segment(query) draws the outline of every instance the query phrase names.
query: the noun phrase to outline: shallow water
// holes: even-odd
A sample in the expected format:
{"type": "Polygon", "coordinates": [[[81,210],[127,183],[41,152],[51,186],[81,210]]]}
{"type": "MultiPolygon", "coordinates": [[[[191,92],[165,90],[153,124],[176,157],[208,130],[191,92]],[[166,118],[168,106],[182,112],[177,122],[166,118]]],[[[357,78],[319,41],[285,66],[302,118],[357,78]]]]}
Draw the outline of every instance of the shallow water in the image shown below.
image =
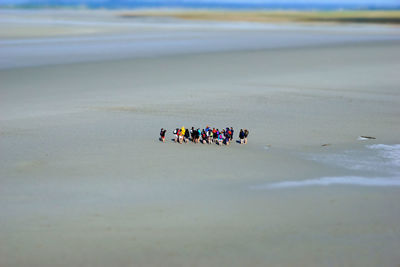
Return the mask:
{"type": "Polygon", "coordinates": [[[400,186],[400,144],[391,145],[381,144],[365,145],[360,149],[346,150],[339,153],[328,153],[305,155],[310,160],[324,164],[334,166],[345,169],[351,170],[351,174],[363,174],[368,173],[371,175],[365,176],[356,176],[322,177],[297,181],[283,181],[275,183],[270,183],[262,185],[251,186],[250,188],[258,190],[263,189],[298,187],[315,186],[346,185],[361,186],[376,186],[381,187],[400,186]],[[374,174],[378,174],[383,176],[374,176],[374,174]]]}
{"type": "Polygon", "coordinates": [[[22,30],[26,26],[27,37],[34,26],[42,30],[44,36],[40,36],[40,30],[36,38],[13,38],[0,36],[0,44],[2,48],[0,52],[0,69],[5,69],[82,62],[97,62],[103,60],[146,58],[197,53],[221,52],[299,47],[310,47],[331,44],[345,44],[389,40],[393,41],[400,40],[399,29],[392,27],[378,26],[350,25],[343,27],[332,25],[322,26],[318,25],[278,24],[235,22],[184,21],[166,18],[139,18],[132,20],[120,18],[113,13],[99,12],[94,15],[90,12],[79,12],[57,11],[49,14],[45,12],[9,11],[0,9],[0,31],[4,31],[6,36],[14,29],[22,30]],[[60,14],[56,19],[53,14],[60,14]],[[51,36],[45,36],[46,31],[51,36]],[[62,35],[65,30],[66,36],[62,35]]]}

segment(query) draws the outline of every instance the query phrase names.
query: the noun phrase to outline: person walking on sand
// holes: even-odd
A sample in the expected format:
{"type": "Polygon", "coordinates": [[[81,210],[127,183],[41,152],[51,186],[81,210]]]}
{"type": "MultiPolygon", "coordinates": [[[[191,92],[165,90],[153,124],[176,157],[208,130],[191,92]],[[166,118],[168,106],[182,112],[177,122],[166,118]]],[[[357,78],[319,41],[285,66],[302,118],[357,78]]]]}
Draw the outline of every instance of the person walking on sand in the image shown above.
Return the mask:
{"type": "Polygon", "coordinates": [[[174,136],[174,141],[175,143],[178,142],[178,130],[180,129],[176,128],[173,132],[174,136]]]}
{"type": "Polygon", "coordinates": [[[198,131],[195,129],[193,129],[193,140],[191,140],[195,143],[197,143],[198,135],[198,131]]]}
{"type": "Polygon", "coordinates": [[[165,130],[162,128],[161,127],[160,134],[160,140],[163,142],[165,142],[165,134],[167,130],[165,130]]]}
{"type": "Polygon", "coordinates": [[[177,142],[180,143],[180,130],[181,129],[177,128],[177,142]]]}
{"type": "Polygon", "coordinates": [[[190,131],[191,139],[194,144],[195,141],[195,131],[193,126],[190,131]]]}
{"type": "Polygon", "coordinates": [[[210,128],[209,127],[206,133],[207,135],[207,143],[210,144],[212,143],[212,132],[210,128]]]}
{"type": "Polygon", "coordinates": [[[227,134],[225,136],[225,145],[229,145],[230,143],[230,136],[231,135],[227,134]]]}
{"type": "Polygon", "coordinates": [[[217,135],[217,131],[214,127],[213,130],[213,143],[214,141],[217,142],[218,134],[217,135]]]}
{"type": "Polygon", "coordinates": [[[244,134],[244,133],[243,129],[240,129],[239,136],[240,140],[240,144],[243,144],[244,134]]]}
{"type": "Polygon", "coordinates": [[[207,142],[207,136],[205,130],[203,129],[201,133],[202,141],[200,141],[204,144],[208,143],[207,142]]]}
{"type": "Polygon", "coordinates": [[[224,136],[222,132],[219,132],[217,139],[218,145],[222,145],[224,138],[224,136]]]}
{"type": "Polygon", "coordinates": [[[177,131],[178,139],[178,141],[181,145],[182,143],[183,139],[182,132],[182,131],[179,127],[178,129],[178,133],[177,131]]]}
{"type": "Polygon", "coordinates": [[[199,127],[197,130],[197,134],[198,140],[197,141],[199,144],[200,140],[201,135],[202,137],[201,133],[202,133],[199,127]]]}
{"type": "Polygon", "coordinates": [[[247,138],[249,134],[249,132],[246,128],[244,131],[244,143],[247,144],[247,138]]]}
{"type": "Polygon", "coordinates": [[[185,137],[185,129],[183,125],[180,130],[180,143],[184,142],[185,140],[184,135],[185,137]]]}
{"type": "Polygon", "coordinates": [[[190,133],[189,129],[185,129],[185,133],[184,138],[185,136],[184,140],[186,144],[190,139],[190,133]]]}

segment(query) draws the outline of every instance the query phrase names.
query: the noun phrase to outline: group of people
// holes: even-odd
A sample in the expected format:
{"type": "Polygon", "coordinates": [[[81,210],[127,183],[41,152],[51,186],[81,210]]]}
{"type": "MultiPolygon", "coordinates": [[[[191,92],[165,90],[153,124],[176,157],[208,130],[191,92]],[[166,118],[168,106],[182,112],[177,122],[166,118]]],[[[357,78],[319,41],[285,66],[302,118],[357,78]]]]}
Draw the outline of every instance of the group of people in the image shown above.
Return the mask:
{"type": "MultiPolygon", "coordinates": [[[[207,126],[205,127],[207,128],[200,130],[200,128],[195,129],[193,126],[191,129],[184,128],[186,127],[177,128],[173,131],[174,137],[174,142],[181,143],[186,143],[190,141],[194,143],[210,144],[215,143],[219,145],[226,144],[224,145],[229,145],[232,140],[234,135],[234,131],[233,127],[228,127],[221,130],[207,126]]],[[[246,129],[241,129],[239,133],[239,140],[240,144],[246,144],[249,131],[246,129]]],[[[160,141],[165,142],[166,129],[161,128],[160,133],[160,141]]]]}

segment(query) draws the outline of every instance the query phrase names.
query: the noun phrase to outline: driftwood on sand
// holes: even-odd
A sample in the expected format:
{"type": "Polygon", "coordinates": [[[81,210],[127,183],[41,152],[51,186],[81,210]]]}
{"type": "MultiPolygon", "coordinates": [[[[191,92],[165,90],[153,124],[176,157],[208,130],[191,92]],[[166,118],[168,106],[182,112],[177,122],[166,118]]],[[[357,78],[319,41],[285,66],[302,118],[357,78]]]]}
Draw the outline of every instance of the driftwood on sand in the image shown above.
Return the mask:
{"type": "Polygon", "coordinates": [[[369,139],[377,139],[375,137],[367,136],[360,136],[360,138],[369,139]]]}

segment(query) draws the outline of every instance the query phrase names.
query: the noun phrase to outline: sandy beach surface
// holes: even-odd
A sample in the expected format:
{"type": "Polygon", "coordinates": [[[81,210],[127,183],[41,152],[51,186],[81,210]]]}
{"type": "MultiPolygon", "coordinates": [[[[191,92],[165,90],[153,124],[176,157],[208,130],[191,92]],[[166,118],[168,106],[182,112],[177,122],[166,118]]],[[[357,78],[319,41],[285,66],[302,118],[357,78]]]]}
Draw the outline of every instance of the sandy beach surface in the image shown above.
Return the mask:
{"type": "Polygon", "coordinates": [[[1,10],[0,23],[0,266],[350,266],[398,266],[400,246],[400,28],[389,26],[342,24],[319,25],[194,21],[184,21],[172,18],[122,18],[109,11],[27,11],[1,10]],[[226,146],[172,143],[172,129],[183,126],[203,128],[207,125],[220,128],[233,126],[237,134],[242,127],[250,130],[249,144],[226,146]],[[168,129],[166,143],[158,142],[160,127],[168,129]],[[371,136],[377,139],[364,139],[359,136],[371,136]]]}

